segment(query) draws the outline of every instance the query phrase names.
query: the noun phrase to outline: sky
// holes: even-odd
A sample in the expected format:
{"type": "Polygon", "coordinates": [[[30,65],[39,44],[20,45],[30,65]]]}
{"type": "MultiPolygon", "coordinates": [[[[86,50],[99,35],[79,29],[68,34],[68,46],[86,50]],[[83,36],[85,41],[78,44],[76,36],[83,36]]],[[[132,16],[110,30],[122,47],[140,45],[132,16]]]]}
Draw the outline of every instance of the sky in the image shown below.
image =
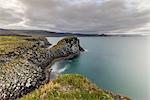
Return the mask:
{"type": "Polygon", "coordinates": [[[38,29],[61,32],[68,32],[89,33],[95,33],[99,34],[104,33],[150,33],[150,0],[0,0],[0,28],[23,29],[38,29]]]}

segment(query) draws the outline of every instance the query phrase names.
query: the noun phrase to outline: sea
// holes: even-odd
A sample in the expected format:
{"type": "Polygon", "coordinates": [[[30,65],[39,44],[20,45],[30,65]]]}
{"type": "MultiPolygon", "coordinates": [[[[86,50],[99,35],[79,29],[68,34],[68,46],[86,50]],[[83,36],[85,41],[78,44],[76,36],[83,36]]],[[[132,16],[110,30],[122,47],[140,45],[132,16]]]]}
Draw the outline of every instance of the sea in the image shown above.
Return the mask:
{"type": "MultiPolygon", "coordinates": [[[[130,97],[133,100],[150,100],[150,37],[148,36],[126,37],[116,36],[117,37],[113,36],[114,37],[79,37],[81,46],[85,49],[85,52],[82,52],[80,56],[74,59],[70,60],[65,60],[57,62],[52,66],[53,70],[52,71],[52,79],[56,77],[57,75],[62,74],[80,74],[86,77],[92,82],[102,89],[109,90],[113,92],[121,95],[130,97]]],[[[47,37],[48,41],[54,45],[55,44],[63,37],[47,37]]]]}

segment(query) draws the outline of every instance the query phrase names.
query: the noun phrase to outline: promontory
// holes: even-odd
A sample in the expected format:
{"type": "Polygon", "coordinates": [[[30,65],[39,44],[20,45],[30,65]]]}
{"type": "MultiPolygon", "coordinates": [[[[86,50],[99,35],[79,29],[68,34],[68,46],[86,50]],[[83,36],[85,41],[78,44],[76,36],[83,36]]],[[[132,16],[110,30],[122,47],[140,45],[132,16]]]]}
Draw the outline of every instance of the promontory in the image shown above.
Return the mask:
{"type": "Polygon", "coordinates": [[[87,100],[88,98],[91,100],[128,100],[129,98],[115,94],[99,88],[84,77],[80,75],[74,74],[66,74],[58,76],[55,80],[51,81],[50,79],[51,65],[55,62],[60,60],[69,59],[79,55],[84,50],[80,45],[79,39],[77,37],[73,36],[66,37],[62,39],[55,45],[50,48],[48,48],[51,44],[49,43],[45,37],[37,37],[15,36],[0,36],[0,100],[14,100],[18,99],[29,100],[61,100],[65,99],[69,100],[76,99],[87,100]]]}

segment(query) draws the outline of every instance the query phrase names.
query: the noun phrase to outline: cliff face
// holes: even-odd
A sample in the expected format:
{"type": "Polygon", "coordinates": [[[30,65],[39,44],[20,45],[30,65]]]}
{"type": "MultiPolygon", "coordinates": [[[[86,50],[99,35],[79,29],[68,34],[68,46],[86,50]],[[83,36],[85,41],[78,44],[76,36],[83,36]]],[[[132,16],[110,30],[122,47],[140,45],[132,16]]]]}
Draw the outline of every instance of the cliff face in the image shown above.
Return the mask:
{"type": "MultiPolygon", "coordinates": [[[[12,38],[6,37],[0,37],[0,40],[6,40],[8,41],[9,46],[1,45],[4,49],[0,50],[0,77],[0,98],[1,100],[6,99],[15,99],[29,92],[43,84],[44,84],[49,81],[50,71],[50,67],[49,65],[53,62],[57,60],[60,60],[60,58],[71,58],[79,54],[82,49],[79,44],[79,40],[75,37],[69,37],[65,38],[60,41],[56,45],[49,49],[45,48],[46,46],[47,48],[48,42],[44,39],[46,38],[34,38],[28,37],[24,38],[16,37],[12,41],[12,38]]],[[[0,44],[3,44],[2,41],[0,41],[0,44]]]]}
{"type": "Polygon", "coordinates": [[[56,61],[58,60],[65,59],[69,59],[80,54],[80,52],[85,50],[81,48],[80,43],[77,37],[68,37],[64,38],[61,40],[55,45],[49,49],[47,47],[50,45],[46,39],[46,38],[25,37],[7,36],[0,36],[0,100],[15,100],[20,97],[25,96],[24,97],[20,99],[26,100],[53,99],[87,99],[100,100],[98,99],[107,100],[130,100],[129,98],[118,95],[111,92],[100,89],[93,84],[85,78],[79,75],[64,75],[60,76],[55,80],[49,82],[51,64],[56,61]],[[30,94],[26,95],[24,95],[28,93],[30,94]]]}

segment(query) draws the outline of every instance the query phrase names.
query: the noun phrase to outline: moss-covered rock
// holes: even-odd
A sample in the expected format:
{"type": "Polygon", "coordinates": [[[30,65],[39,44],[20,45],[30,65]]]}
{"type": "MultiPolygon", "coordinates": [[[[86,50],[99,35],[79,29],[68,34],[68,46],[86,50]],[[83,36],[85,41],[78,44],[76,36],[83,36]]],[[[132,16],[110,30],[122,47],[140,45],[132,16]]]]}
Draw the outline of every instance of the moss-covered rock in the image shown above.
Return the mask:
{"type": "Polygon", "coordinates": [[[31,47],[33,43],[36,43],[42,46],[43,44],[43,46],[47,46],[50,45],[46,38],[42,37],[28,37],[14,36],[0,36],[0,55],[5,54],[7,54],[11,52],[14,52],[15,49],[22,48],[26,48],[24,47],[28,48],[31,47]]]}
{"type": "Polygon", "coordinates": [[[65,74],[57,77],[57,79],[50,82],[49,83],[42,86],[38,89],[28,94],[22,98],[20,99],[23,100],[114,100],[129,100],[129,98],[121,96],[119,97],[121,98],[115,99],[116,98],[108,93],[107,93],[101,89],[99,89],[99,88],[84,77],[80,75],[76,74],[65,74]]]}
{"type": "Polygon", "coordinates": [[[0,56],[2,54],[6,54],[10,52],[13,52],[14,50],[15,49],[21,46],[21,47],[25,46],[29,46],[27,45],[31,43],[28,41],[27,41],[21,37],[9,36],[0,36],[0,56]]]}
{"type": "Polygon", "coordinates": [[[61,44],[60,42],[56,45],[50,48],[51,49],[46,48],[47,42],[46,38],[32,37],[26,37],[6,36],[0,36],[1,51],[0,54],[0,99],[6,99],[4,100],[11,99],[15,99],[35,89],[49,81],[50,73],[51,69],[50,71],[51,66],[50,66],[54,61],[68,58],[72,58],[74,56],[80,54],[79,45],[77,38],[69,38],[69,42],[61,44]]]}

